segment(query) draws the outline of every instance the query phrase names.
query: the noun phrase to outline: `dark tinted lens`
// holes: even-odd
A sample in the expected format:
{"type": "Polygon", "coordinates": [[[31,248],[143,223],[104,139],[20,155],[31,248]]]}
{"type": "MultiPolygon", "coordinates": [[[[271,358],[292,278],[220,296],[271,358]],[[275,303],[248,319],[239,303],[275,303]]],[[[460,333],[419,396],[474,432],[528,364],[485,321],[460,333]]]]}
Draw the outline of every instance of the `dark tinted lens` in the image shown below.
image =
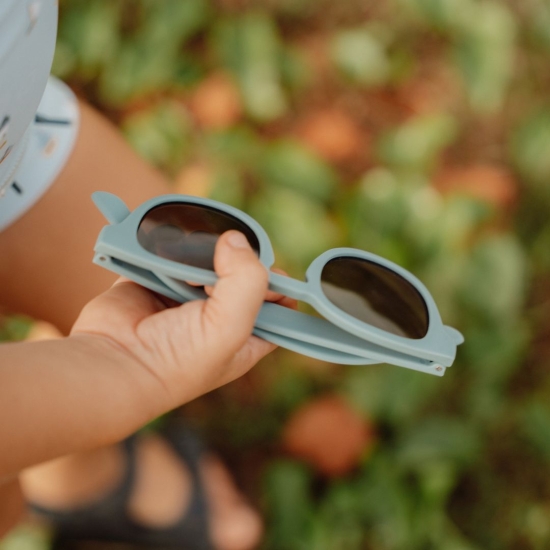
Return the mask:
{"type": "Polygon", "coordinates": [[[393,334],[414,339],[423,338],[427,333],[429,320],[425,301],[412,284],[391,270],[369,261],[351,257],[341,257],[329,261],[322,270],[321,283],[324,294],[337,307],[357,319],[393,334]]]}
{"type": "Polygon", "coordinates": [[[246,225],[236,218],[213,208],[197,205],[177,203],[171,203],[156,207],[150,210],[141,221],[137,234],[138,242],[147,250],[161,257],[191,266],[213,270],[213,259],[215,245],[219,236],[227,230],[237,230],[244,234],[255,251],[259,256],[259,242],[253,231],[246,225]]]}

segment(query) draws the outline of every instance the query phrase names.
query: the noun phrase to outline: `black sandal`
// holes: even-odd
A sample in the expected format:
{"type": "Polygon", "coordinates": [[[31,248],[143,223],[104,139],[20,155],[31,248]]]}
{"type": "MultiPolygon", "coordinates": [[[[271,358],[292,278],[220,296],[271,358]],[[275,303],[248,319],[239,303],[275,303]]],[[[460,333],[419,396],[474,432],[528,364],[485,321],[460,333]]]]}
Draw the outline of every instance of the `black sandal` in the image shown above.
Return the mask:
{"type": "Polygon", "coordinates": [[[173,423],[160,429],[159,433],[171,446],[189,470],[193,483],[193,495],[185,514],[174,527],[159,529],[146,527],[132,520],[127,513],[127,503],[134,483],[136,468],[136,444],[138,436],[132,436],[122,443],[127,459],[125,475],[119,486],[102,500],[84,507],[69,511],[57,511],[34,504],[30,504],[30,509],[46,519],[54,526],[54,538],[51,549],[61,550],[81,546],[80,543],[97,541],[118,543],[155,548],[189,550],[214,550],[209,536],[208,507],[199,469],[199,460],[204,451],[203,447],[196,437],[188,429],[173,423]]]}

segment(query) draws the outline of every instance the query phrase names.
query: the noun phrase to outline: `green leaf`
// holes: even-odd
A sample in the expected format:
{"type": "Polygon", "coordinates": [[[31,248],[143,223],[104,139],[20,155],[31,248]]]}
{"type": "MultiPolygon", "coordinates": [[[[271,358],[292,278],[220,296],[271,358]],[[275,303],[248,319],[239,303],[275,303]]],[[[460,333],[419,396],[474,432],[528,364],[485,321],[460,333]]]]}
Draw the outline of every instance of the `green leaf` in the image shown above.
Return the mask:
{"type": "Polygon", "coordinates": [[[28,523],[25,523],[20,525],[0,541],[0,550],[49,550],[51,545],[50,536],[47,530],[28,523]]]}
{"type": "Polygon", "coordinates": [[[461,289],[461,300],[466,307],[482,319],[496,323],[517,318],[524,302],[527,282],[527,261],[520,244],[513,235],[491,235],[480,239],[472,251],[470,264],[465,268],[461,289]]]}
{"type": "Polygon", "coordinates": [[[541,270],[544,272],[550,271],[550,224],[544,226],[538,235],[533,239],[530,251],[530,255],[534,265],[535,265],[534,271],[541,270]]]}
{"type": "Polygon", "coordinates": [[[354,246],[372,251],[415,271],[420,268],[424,271],[427,263],[439,259],[446,261],[449,255],[462,249],[466,237],[470,238],[479,225],[479,221],[486,219],[485,209],[480,213],[480,202],[464,200],[464,208],[457,208],[458,201],[444,201],[424,177],[413,172],[393,171],[378,168],[370,171],[362,178],[357,189],[351,192],[341,203],[340,214],[349,231],[350,243],[354,246]]]}
{"type": "Polygon", "coordinates": [[[122,3],[118,2],[105,2],[101,0],[92,0],[86,3],[81,2],[71,4],[67,11],[60,20],[57,49],[53,67],[55,74],[63,76],[76,67],[81,80],[87,81],[97,76],[104,67],[116,57],[120,42],[120,34],[119,29],[122,3]]]}
{"type": "Polygon", "coordinates": [[[486,203],[477,199],[464,196],[455,196],[446,200],[436,226],[432,228],[433,232],[438,231],[438,239],[443,247],[450,251],[459,251],[464,249],[467,242],[473,238],[474,236],[485,223],[491,220],[494,213],[493,209],[486,203]]]}
{"type": "Polygon", "coordinates": [[[516,317],[495,318],[493,324],[478,322],[471,318],[464,331],[465,343],[461,351],[470,366],[476,370],[476,376],[491,384],[499,381],[506,380],[521,363],[530,340],[531,333],[527,328],[524,320],[516,317]]]}
{"type": "Polygon", "coordinates": [[[189,143],[189,134],[190,130],[188,117],[182,105],[164,102],[146,111],[132,115],[123,122],[122,129],[126,137],[135,150],[146,159],[152,163],[170,170],[174,170],[180,167],[189,143]]]}
{"type": "Polygon", "coordinates": [[[536,2],[532,4],[532,10],[530,20],[529,37],[532,39],[536,46],[542,47],[546,52],[550,52],[550,5],[546,5],[542,2],[536,2]]]}
{"type": "Polygon", "coordinates": [[[471,317],[464,330],[465,343],[459,351],[464,363],[469,367],[471,381],[464,399],[464,404],[468,417],[487,426],[492,422],[498,422],[501,415],[505,414],[509,405],[508,399],[505,391],[506,386],[513,375],[524,366],[524,359],[531,343],[532,335],[524,319],[499,319],[490,324],[483,322],[476,322],[475,318],[471,317]]]}
{"type": "Polygon", "coordinates": [[[223,65],[235,74],[241,91],[245,107],[252,117],[261,121],[268,121],[280,117],[287,109],[286,96],[282,86],[281,59],[281,48],[278,31],[272,19],[262,12],[255,12],[219,22],[214,29],[213,38],[214,48],[223,65]]]}
{"type": "Polygon", "coordinates": [[[268,147],[259,166],[260,172],[266,182],[271,185],[293,189],[317,200],[326,201],[332,196],[337,184],[337,178],[335,173],[329,166],[299,143],[285,140],[274,143],[268,147]]]}
{"type": "Polygon", "coordinates": [[[516,51],[517,23],[512,13],[503,2],[491,0],[400,0],[401,4],[407,7],[420,16],[432,27],[441,31],[445,36],[452,39],[455,63],[462,72],[472,107],[480,113],[493,113],[499,110],[503,105],[513,73],[516,51]]]}
{"type": "Polygon", "coordinates": [[[212,188],[209,194],[210,198],[238,208],[243,209],[245,205],[245,194],[244,185],[242,179],[236,170],[232,170],[228,167],[217,171],[212,188]]]}
{"type": "Polygon", "coordinates": [[[550,411],[546,403],[537,402],[533,402],[526,406],[521,419],[521,427],[522,431],[528,440],[542,455],[546,460],[550,462],[550,411]]]}
{"type": "Polygon", "coordinates": [[[165,88],[170,88],[174,86],[181,74],[183,60],[179,51],[182,44],[205,24],[209,14],[207,0],[187,0],[183,2],[176,0],[165,0],[161,2],[149,0],[143,2],[143,14],[137,30],[122,43],[117,54],[100,75],[99,92],[103,101],[112,106],[119,107],[129,101],[165,88]]]}
{"type": "Polygon", "coordinates": [[[513,17],[509,10],[501,2],[485,1],[476,5],[475,14],[467,28],[463,29],[463,33],[456,44],[455,53],[457,63],[463,74],[472,106],[477,110],[483,113],[493,113],[499,110],[503,105],[513,73],[515,54],[516,25],[513,17]]]}
{"type": "Polygon", "coordinates": [[[377,253],[402,265],[406,260],[406,244],[400,238],[408,214],[408,207],[405,195],[405,191],[398,177],[391,171],[384,169],[374,169],[367,173],[360,181],[357,189],[348,196],[341,206],[341,217],[348,228],[350,245],[377,253]]]}
{"type": "Polygon", "coordinates": [[[511,143],[511,150],[513,159],[518,169],[525,178],[532,183],[548,197],[548,181],[550,181],[550,108],[536,109],[519,126],[512,136],[511,143]]]}
{"type": "Polygon", "coordinates": [[[532,548],[540,549],[544,549],[549,539],[550,541],[550,526],[547,519],[548,517],[548,511],[544,503],[533,503],[533,504],[526,506],[524,517],[522,520],[522,531],[526,533],[532,545],[532,548]]]}
{"type": "Polygon", "coordinates": [[[458,129],[456,122],[450,115],[441,113],[418,116],[412,119],[400,127],[383,135],[378,145],[378,152],[381,160],[393,166],[410,169],[425,170],[432,168],[440,153],[456,139],[458,129]]]}
{"type": "Polygon", "coordinates": [[[33,325],[33,321],[31,318],[21,315],[14,315],[1,320],[3,321],[0,327],[0,342],[5,341],[21,341],[26,338],[33,325]]]}
{"type": "Polygon", "coordinates": [[[341,482],[332,484],[324,497],[315,521],[312,548],[323,550],[360,550],[364,548],[363,544],[365,537],[365,529],[361,518],[363,514],[361,497],[354,482],[341,482]]]}
{"type": "Polygon", "coordinates": [[[414,503],[414,494],[406,483],[400,478],[399,470],[389,454],[381,454],[370,461],[361,478],[357,480],[356,485],[361,502],[362,514],[370,527],[370,538],[377,548],[387,548],[403,550],[416,547],[412,542],[413,534],[415,529],[412,523],[412,519],[414,503]]]}
{"type": "Polygon", "coordinates": [[[340,231],[325,209],[317,203],[290,189],[268,187],[253,199],[251,205],[251,214],[266,230],[275,248],[283,253],[285,258],[304,270],[315,257],[328,249],[337,245],[340,240],[340,231]]]}
{"type": "Polygon", "coordinates": [[[181,88],[184,90],[197,86],[204,77],[205,73],[204,67],[196,57],[180,52],[176,60],[173,70],[171,86],[175,89],[181,88]]]}
{"type": "Polygon", "coordinates": [[[419,373],[392,366],[371,366],[367,367],[348,367],[342,386],[342,390],[351,403],[359,410],[368,416],[402,427],[414,421],[416,417],[437,391],[440,385],[438,379],[419,375],[419,373]]]}
{"type": "Polygon", "coordinates": [[[109,64],[105,71],[101,72],[98,89],[101,99],[108,105],[115,107],[121,107],[130,101],[152,93],[167,86],[172,82],[173,68],[176,63],[175,56],[159,56],[155,49],[151,49],[147,43],[132,42],[121,46],[115,62],[109,64]]]}
{"type": "Polygon", "coordinates": [[[311,535],[311,524],[313,517],[313,507],[310,494],[311,475],[307,468],[295,462],[279,460],[273,463],[269,468],[265,476],[265,481],[269,518],[269,526],[266,538],[266,547],[275,550],[308,550],[307,540],[311,535]]]}
{"type": "Polygon", "coordinates": [[[249,127],[237,126],[226,130],[210,133],[206,136],[205,143],[205,152],[211,161],[217,163],[226,163],[239,168],[252,169],[256,168],[258,161],[262,158],[264,145],[260,138],[249,127]]]}
{"type": "Polygon", "coordinates": [[[157,54],[177,51],[183,42],[190,38],[205,26],[211,14],[210,3],[206,0],[161,0],[141,0],[144,10],[141,27],[137,33],[142,41],[157,49],[157,54]]]}
{"type": "Polygon", "coordinates": [[[282,49],[280,57],[281,77],[283,84],[291,90],[297,92],[301,91],[312,81],[312,71],[308,63],[299,49],[287,45],[282,49]]]}
{"type": "Polygon", "coordinates": [[[445,31],[452,31],[467,27],[475,16],[476,1],[471,0],[399,0],[400,4],[408,8],[422,18],[433,27],[445,31]]]}
{"type": "Polygon", "coordinates": [[[461,421],[451,418],[434,417],[417,424],[404,435],[398,445],[397,454],[399,462],[402,466],[415,469],[420,468],[429,461],[451,460],[458,465],[465,465],[476,459],[480,450],[480,442],[472,428],[461,421]]]}
{"type": "Polygon", "coordinates": [[[331,55],[336,66],[350,79],[365,86],[380,86],[386,82],[390,74],[390,62],[386,52],[385,45],[366,28],[356,28],[337,33],[332,40],[330,45],[331,55]]]}
{"type": "Polygon", "coordinates": [[[423,504],[436,509],[436,516],[438,510],[444,505],[447,498],[456,485],[458,478],[457,468],[451,459],[439,459],[428,460],[419,464],[415,468],[421,493],[423,504]]]}

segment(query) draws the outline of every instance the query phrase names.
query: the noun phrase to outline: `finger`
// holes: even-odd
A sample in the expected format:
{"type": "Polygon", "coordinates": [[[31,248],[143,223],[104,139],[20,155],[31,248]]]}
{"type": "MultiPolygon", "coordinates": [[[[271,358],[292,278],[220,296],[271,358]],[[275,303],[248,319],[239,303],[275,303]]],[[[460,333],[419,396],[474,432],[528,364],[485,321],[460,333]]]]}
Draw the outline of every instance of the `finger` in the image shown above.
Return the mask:
{"type": "Polygon", "coordinates": [[[267,270],[260,262],[243,234],[236,231],[228,231],[221,236],[217,242],[214,257],[214,267],[219,278],[212,290],[211,296],[205,303],[203,311],[203,324],[206,337],[216,342],[216,346],[229,352],[234,353],[243,346],[252,331],[257,314],[263,302],[267,290],[268,276],[267,270]]]}
{"type": "Polygon", "coordinates": [[[139,311],[142,316],[148,315],[164,309],[167,307],[173,307],[168,298],[162,296],[136,283],[125,277],[120,277],[111,287],[111,288],[100,296],[114,302],[124,302],[124,310],[131,306],[133,310],[139,311]]]}
{"type": "MultiPolygon", "coordinates": [[[[124,276],[120,276],[113,284],[111,288],[122,283],[128,283],[134,286],[128,287],[124,287],[125,289],[132,288],[134,292],[138,292],[142,296],[139,301],[143,305],[149,303],[149,294],[156,298],[164,308],[162,306],[160,309],[177,307],[181,305],[181,301],[179,302],[152,290],[144,287],[124,276]]],[[[200,285],[191,285],[195,287],[200,285]]],[[[135,293],[134,298],[138,295],[135,293]]],[[[124,291],[128,293],[128,290],[124,291]]]]}
{"type": "Polygon", "coordinates": [[[118,284],[125,282],[130,282],[132,281],[128,278],[123,276],[119,276],[117,280],[111,286],[113,287],[118,284]]]}
{"type": "MultiPolygon", "coordinates": [[[[297,309],[298,305],[298,301],[294,299],[275,292],[268,290],[264,299],[264,300],[269,302],[278,304],[291,309],[297,309]]],[[[205,286],[204,289],[205,293],[209,296],[211,296],[214,288],[213,286],[205,286]]]]}
{"type": "MultiPolygon", "coordinates": [[[[282,294],[268,289],[265,299],[267,301],[279,303],[286,297],[282,294]]],[[[283,270],[279,268],[272,267],[271,272],[282,275],[288,277],[288,274],[283,270]]]]}
{"type": "Polygon", "coordinates": [[[134,326],[146,317],[166,309],[167,305],[154,293],[125,278],[119,278],[109,289],[90,302],[84,307],[71,332],[75,333],[88,330],[89,326],[106,326],[127,325],[134,326]]]}
{"type": "Polygon", "coordinates": [[[228,383],[240,377],[250,370],[254,366],[264,357],[274,350],[277,346],[256,336],[249,336],[244,346],[238,351],[227,365],[223,377],[218,381],[218,386],[228,383]]]}
{"type": "Polygon", "coordinates": [[[196,283],[188,280],[184,280],[184,282],[190,286],[195,287],[201,287],[204,285],[201,283],[196,283]]]}
{"type": "Polygon", "coordinates": [[[204,292],[209,296],[211,296],[214,288],[213,286],[204,286],[204,292]]]}
{"type": "Polygon", "coordinates": [[[284,296],[278,300],[277,300],[273,302],[277,304],[290,309],[297,310],[298,308],[298,301],[292,298],[285,296],[284,296]]]}
{"type": "MultiPolygon", "coordinates": [[[[297,309],[298,301],[285,295],[268,289],[265,296],[264,300],[267,301],[278,304],[291,309],[297,309]]],[[[285,276],[289,276],[284,270],[277,268],[271,268],[272,272],[285,276]]],[[[204,290],[207,295],[211,297],[213,290],[214,286],[204,286],[204,290]]]]}

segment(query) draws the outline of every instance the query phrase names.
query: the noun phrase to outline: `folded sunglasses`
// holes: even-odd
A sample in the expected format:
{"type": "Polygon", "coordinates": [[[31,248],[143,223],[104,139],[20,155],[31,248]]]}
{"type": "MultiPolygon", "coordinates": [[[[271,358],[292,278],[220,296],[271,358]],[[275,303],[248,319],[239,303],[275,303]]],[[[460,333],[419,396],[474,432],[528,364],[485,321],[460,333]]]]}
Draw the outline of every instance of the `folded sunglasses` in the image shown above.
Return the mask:
{"type": "MultiPolygon", "coordinates": [[[[384,258],[354,248],[336,248],[323,253],[310,264],[304,282],[269,271],[269,289],[308,304],[318,313],[319,317],[267,302],[263,303],[252,333],[266,340],[301,354],[334,363],[355,364],[387,363],[439,376],[453,363],[457,348],[464,340],[457,330],[443,324],[435,303],[426,287],[411,273],[384,258]]],[[[134,281],[141,285],[181,303],[208,297],[203,289],[194,285],[214,285],[217,279],[213,266],[214,249],[218,236],[231,229],[244,234],[261,262],[268,270],[274,264],[274,253],[266,232],[253,218],[238,209],[213,200],[183,195],[166,195],[151,199],[131,212],[119,198],[107,192],[93,193],[93,201],[110,224],[101,230],[95,246],[94,263],[134,281]]]]}

